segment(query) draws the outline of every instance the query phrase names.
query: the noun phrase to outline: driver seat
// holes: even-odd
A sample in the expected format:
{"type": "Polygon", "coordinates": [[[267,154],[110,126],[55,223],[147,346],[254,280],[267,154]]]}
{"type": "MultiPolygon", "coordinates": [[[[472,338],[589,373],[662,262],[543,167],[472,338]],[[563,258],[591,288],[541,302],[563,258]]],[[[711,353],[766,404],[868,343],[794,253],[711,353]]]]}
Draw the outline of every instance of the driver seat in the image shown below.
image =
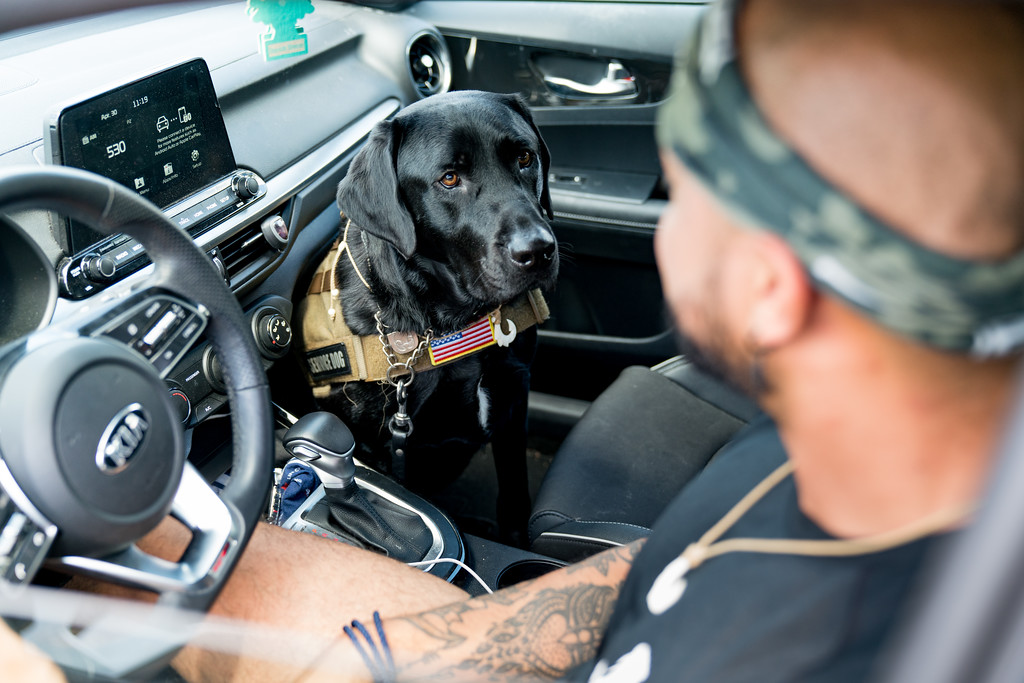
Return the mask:
{"type": "Polygon", "coordinates": [[[753,401],[700,369],[680,355],[651,368],[636,366],[628,368],[593,402],[559,448],[539,490],[528,527],[531,551],[573,563],[603,550],[647,536],[655,520],[674,497],[742,427],[761,412],[753,401]]]}

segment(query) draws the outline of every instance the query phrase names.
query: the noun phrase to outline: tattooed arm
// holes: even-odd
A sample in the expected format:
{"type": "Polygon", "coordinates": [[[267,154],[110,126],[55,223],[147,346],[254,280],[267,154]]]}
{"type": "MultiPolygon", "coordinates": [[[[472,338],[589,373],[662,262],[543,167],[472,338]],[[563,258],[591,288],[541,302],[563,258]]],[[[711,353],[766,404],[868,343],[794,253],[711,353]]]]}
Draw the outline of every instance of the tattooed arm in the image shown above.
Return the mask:
{"type": "Polygon", "coordinates": [[[415,616],[386,620],[385,629],[395,654],[399,680],[431,679],[502,680],[520,680],[526,678],[557,678],[595,656],[623,583],[642,541],[606,551],[582,562],[525,583],[488,595],[456,603],[415,616]]]}

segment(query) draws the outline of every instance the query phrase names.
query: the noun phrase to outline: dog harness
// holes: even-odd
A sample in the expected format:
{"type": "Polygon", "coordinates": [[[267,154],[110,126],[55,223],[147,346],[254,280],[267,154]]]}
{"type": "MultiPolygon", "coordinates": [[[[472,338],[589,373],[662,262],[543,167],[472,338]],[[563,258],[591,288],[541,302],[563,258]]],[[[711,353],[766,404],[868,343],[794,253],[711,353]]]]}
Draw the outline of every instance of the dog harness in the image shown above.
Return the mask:
{"type": "Polygon", "coordinates": [[[504,305],[461,330],[449,334],[435,335],[431,330],[422,333],[399,331],[386,334],[382,325],[378,324],[379,333],[374,335],[357,335],[345,324],[342,305],[333,289],[332,274],[343,251],[347,251],[347,239],[339,239],[320,264],[296,313],[304,361],[303,370],[316,398],[327,396],[332,385],[356,381],[376,382],[385,381],[393,383],[410,368],[415,372],[425,371],[478,352],[493,345],[508,346],[518,332],[546,321],[550,314],[547,304],[539,289],[531,290],[514,301],[504,305]]]}

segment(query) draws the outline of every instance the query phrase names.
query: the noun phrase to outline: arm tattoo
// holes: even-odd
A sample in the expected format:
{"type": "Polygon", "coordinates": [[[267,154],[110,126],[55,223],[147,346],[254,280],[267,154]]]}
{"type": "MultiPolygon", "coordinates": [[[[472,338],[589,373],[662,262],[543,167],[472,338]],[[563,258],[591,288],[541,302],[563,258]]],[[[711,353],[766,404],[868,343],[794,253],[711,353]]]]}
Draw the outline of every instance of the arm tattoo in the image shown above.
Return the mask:
{"type": "Polygon", "coordinates": [[[617,591],[607,586],[583,586],[573,588],[542,591],[516,614],[490,628],[485,640],[477,650],[479,664],[496,668],[497,673],[521,676],[536,674],[550,678],[559,676],[591,658],[595,652],[602,636],[604,627],[613,609],[617,591]]]}
{"type": "Polygon", "coordinates": [[[401,673],[412,677],[502,680],[508,678],[557,678],[595,656],[616,602],[625,575],[641,545],[637,543],[601,554],[564,570],[558,579],[517,585],[490,595],[458,603],[414,617],[402,619],[425,637],[428,651],[401,664],[401,673]]]}

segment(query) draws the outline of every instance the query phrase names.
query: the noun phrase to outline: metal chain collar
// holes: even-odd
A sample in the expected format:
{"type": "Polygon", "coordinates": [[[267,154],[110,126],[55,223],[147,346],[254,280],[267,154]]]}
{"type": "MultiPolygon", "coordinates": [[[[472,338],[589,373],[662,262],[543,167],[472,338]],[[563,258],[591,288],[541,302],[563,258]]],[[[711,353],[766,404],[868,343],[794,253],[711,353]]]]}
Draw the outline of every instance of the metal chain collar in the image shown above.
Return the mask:
{"type": "Polygon", "coordinates": [[[409,376],[404,380],[407,387],[412,382],[415,376],[415,371],[413,367],[419,360],[427,349],[433,337],[433,331],[428,329],[412,353],[406,361],[400,362],[385,331],[385,326],[380,317],[381,313],[378,309],[374,316],[379,339],[383,351],[388,361],[389,365],[386,375],[386,381],[393,386],[397,386],[402,379],[397,379],[392,373],[398,370],[407,371],[409,376]]]}
{"type": "MultiPolygon", "coordinates": [[[[385,326],[380,317],[379,309],[374,316],[381,346],[389,364],[386,374],[386,381],[396,388],[397,411],[388,422],[388,428],[393,438],[393,452],[404,462],[404,442],[413,432],[413,423],[407,407],[408,389],[415,377],[414,365],[428,348],[433,335],[432,330],[428,329],[419,343],[406,361],[400,362],[385,331],[385,326]],[[392,374],[400,370],[408,373],[397,378],[392,374]]],[[[399,477],[404,476],[404,464],[402,465],[403,474],[399,477]]]]}

